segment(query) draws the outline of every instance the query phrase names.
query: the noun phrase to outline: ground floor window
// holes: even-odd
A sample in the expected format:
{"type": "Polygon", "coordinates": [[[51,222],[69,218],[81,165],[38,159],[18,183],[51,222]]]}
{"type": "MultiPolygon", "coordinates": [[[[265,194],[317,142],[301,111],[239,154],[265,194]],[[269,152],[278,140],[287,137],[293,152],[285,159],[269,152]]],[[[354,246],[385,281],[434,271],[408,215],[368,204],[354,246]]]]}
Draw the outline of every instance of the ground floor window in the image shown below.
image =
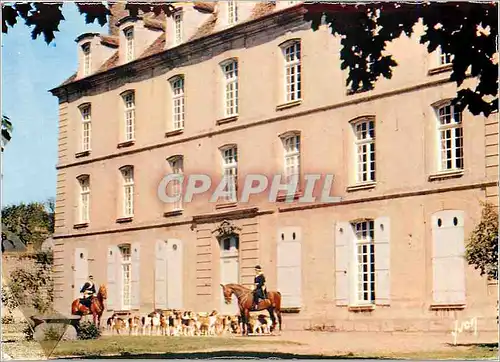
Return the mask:
{"type": "Polygon", "coordinates": [[[361,222],[357,222],[353,224],[356,237],[355,244],[355,281],[356,291],[355,295],[357,304],[370,304],[375,302],[375,256],[374,233],[374,220],[366,220],[361,222]]]}

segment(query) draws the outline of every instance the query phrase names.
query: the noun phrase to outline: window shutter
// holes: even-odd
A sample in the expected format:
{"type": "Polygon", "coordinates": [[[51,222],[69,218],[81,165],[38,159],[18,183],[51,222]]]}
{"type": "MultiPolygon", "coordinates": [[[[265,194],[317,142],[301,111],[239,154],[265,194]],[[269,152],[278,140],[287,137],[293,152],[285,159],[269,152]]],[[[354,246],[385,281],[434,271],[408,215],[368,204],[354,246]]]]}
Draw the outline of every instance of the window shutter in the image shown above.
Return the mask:
{"type": "Polygon", "coordinates": [[[80,291],[87,279],[89,275],[88,266],[88,253],[87,249],[83,248],[76,248],[74,256],[74,290],[75,298],[79,298],[81,296],[80,291]]]}
{"type": "Polygon", "coordinates": [[[465,254],[464,237],[464,212],[457,210],[444,210],[433,215],[431,219],[432,221],[433,253],[432,257],[433,269],[433,302],[440,304],[465,304],[466,300],[465,269],[464,252],[465,254]]]}
{"type": "Polygon", "coordinates": [[[166,249],[166,243],[162,240],[158,240],[156,243],[156,252],[155,281],[155,304],[156,308],[161,309],[167,309],[167,278],[166,249]]]}
{"type": "Polygon", "coordinates": [[[131,309],[140,309],[140,283],[139,285],[140,277],[140,243],[133,243],[131,246],[131,309]]]}
{"type": "Polygon", "coordinates": [[[349,267],[351,258],[350,255],[350,246],[354,241],[353,237],[354,237],[351,224],[348,222],[337,222],[335,230],[335,298],[337,306],[347,306],[349,303],[349,294],[350,290],[349,285],[349,276],[350,278],[349,267]]]}
{"type": "Polygon", "coordinates": [[[169,309],[183,309],[183,253],[182,243],[180,240],[170,239],[166,245],[167,249],[167,265],[168,269],[167,278],[167,293],[168,301],[167,305],[169,309]]]}
{"type": "Polygon", "coordinates": [[[279,230],[278,234],[277,251],[277,279],[278,289],[282,295],[282,307],[287,308],[300,308],[302,304],[301,293],[302,286],[301,263],[302,252],[301,251],[301,229],[297,227],[286,227],[279,230]]]}
{"type": "Polygon", "coordinates": [[[119,291],[117,285],[117,263],[120,251],[117,246],[108,246],[107,265],[107,301],[107,310],[113,310],[117,309],[119,300],[117,299],[119,291]]]}
{"type": "Polygon", "coordinates": [[[375,220],[374,226],[375,228],[374,232],[375,242],[375,303],[378,305],[390,305],[390,290],[391,292],[390,283],[390,238],[390,217],[380,217],[375,220]]]}

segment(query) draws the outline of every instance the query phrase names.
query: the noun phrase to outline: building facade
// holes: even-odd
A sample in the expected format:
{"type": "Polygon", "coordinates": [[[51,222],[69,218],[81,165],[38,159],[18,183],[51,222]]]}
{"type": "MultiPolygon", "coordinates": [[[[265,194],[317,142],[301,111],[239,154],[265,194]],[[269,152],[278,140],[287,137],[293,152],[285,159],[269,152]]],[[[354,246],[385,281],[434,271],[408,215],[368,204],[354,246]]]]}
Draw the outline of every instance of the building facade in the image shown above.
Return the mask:
{"type": "MultiPolygon", "coordinates": [[[[51,92],[59,98],[59,149],[56,210],[55,260],[56,308],[66,314],[89,272],[108,289],[107,312],[143,314],[156,308],[233,313],[235,308],[222,303],[220,283],[235,282],[251,286],[256,263],[263,267],[269,290],[279,290],[283,297],[285,330],[327,324],[342,330],[449,330],[456,319],[477,317],[479,330],[496,330],[496,288],[464,261],[464,250],[468,236],[481,217],[481,200],[496,202],[498,175],[498,126],[496,113],[488,118],[455,111],[450,102],[458,88],[449,81],[450,57],[438,52],[429,55],[417,37],[422,28],[416,25],[416,36],[400,38],[388,47],[398,62],[391,80],[380,79],[372,92],[349,93],[345,86],[347,73],[340,68],[340,42],[324,24],[315,32],[303,19],[305,4],[286,1],[272,3],[232,2],[176,4],[178,11],[171,17],[141,15],[133,19],[117,4],[108,35],[84,34],[78,38],[79,71],[51,92]],[[189,202],[162,203],[157,190],[165,174],[184,175],[204,174],[211,177],[213,191],[221,179],[227,183],[226,196],[210,203],[211,192],[196,196],[189,202]],[[278,202],[269,202],[266,192],[241,202],[241,194],[247,174],[300,178],[298,188],[288,203],[280,192],[278,202]],[[341,197],[341,202],[299,202],[307,187],[304,179],[307,174],[334,175],[330,195],[341,197]]],[[[185,194],[186,184],[180,177],[167,185],[169,195],[185,194]]]]}

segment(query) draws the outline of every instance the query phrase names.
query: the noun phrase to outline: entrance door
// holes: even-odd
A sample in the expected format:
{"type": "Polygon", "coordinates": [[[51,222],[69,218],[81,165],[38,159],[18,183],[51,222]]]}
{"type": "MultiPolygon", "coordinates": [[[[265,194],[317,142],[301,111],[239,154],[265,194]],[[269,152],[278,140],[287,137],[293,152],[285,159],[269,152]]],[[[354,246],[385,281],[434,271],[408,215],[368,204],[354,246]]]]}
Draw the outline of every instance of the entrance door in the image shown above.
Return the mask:
{"type": "MultiPolygon", "coordinates": [[[[233,236],[227,237],[220,239],[220,284],[239,283],[239,237],[235,235],[233,236]]],[[[239,310],[237,304],[237,300],[235,296],[233,296],[233,300],[230,305],[226,305],[221,287],[221,313],[225,315],[236,315],[239,310]]]]}
{"type": "Polygon", "coordinates": [[[80,295],[80,291],[87,279],[89,275],[88,266],[88,254],[87,249],[83,248],[76,248],[74,258],[74,298],[79,298],[81,294],[80,295]]]}

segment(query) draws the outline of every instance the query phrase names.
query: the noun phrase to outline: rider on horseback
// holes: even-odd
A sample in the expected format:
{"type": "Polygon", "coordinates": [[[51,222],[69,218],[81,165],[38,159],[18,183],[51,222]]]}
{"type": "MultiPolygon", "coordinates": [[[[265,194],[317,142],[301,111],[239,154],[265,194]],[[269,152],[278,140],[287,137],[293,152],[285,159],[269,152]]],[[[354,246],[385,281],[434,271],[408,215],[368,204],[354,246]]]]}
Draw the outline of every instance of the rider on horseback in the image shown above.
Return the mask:
{"type": "Polygon", "coordinates": [[[80,302],[88,308],[90,308],[91,304],[92,297],[96,294],[96,291],[95,286],[93,281],[93,277],[94,276],[90,275],[87,282],[84,284],[79,293],[83,293],[83,297],[80,302]]]}
{"type": "Polygon", "coordinates": [[[266,280],[261,268],[259,264],[255,267],[256,275],[254,279],[254,284],[255,288],[254,291],[253,310],[257,310],[258,309],[258,305],[259,299],[266,299],[265,284],[266,280]]]}

